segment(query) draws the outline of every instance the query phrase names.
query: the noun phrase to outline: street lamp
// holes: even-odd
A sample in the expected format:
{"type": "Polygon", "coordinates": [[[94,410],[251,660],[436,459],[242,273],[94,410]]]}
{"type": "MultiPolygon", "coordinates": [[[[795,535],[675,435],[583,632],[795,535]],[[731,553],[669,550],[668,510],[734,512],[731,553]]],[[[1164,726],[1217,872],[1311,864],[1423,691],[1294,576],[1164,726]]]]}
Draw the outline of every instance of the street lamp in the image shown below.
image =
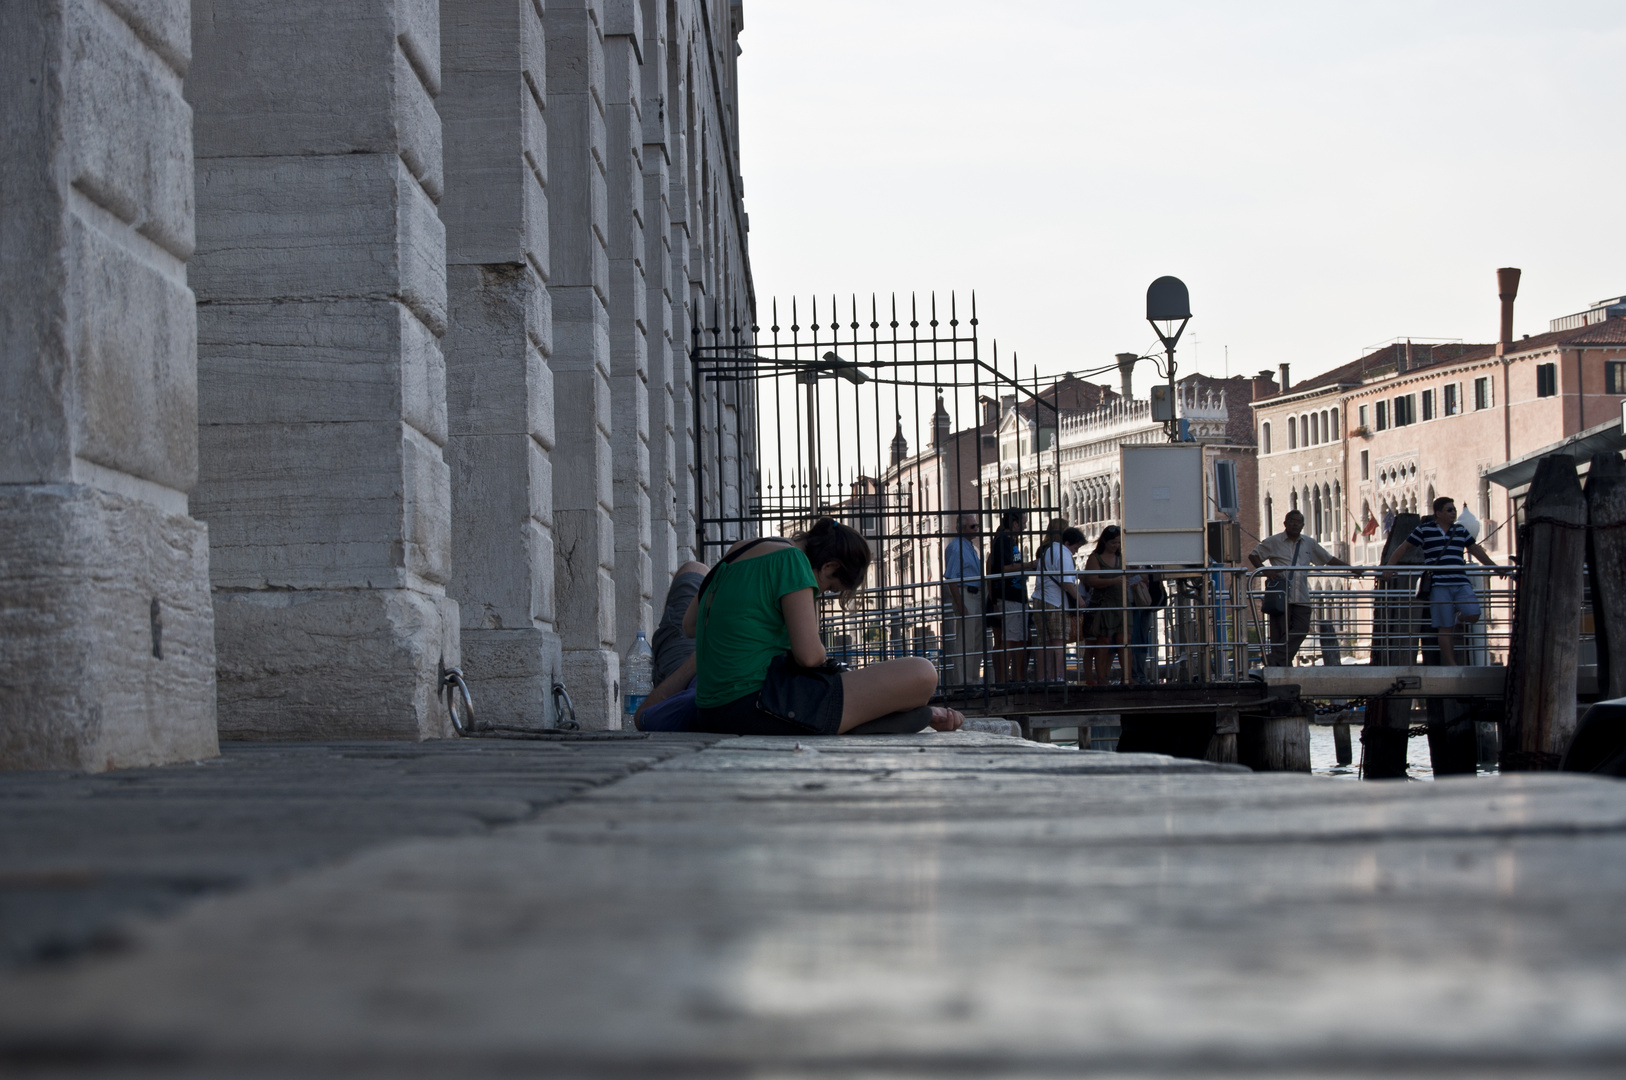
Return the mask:
{"type": "Polygon", "coordinates": [[[1191,317],[1188,289],[1182,281],[1172,276],[1164,276],[1155,280],[1148,288],[1146,300],[1146,317],[1166,350],[1167,400],[1165,421],[1171,442],[1177,440],[1177,426],[1174,414],[1175,388],[1175,347],[1191,317]]]}
{"type": "Polygon", "coordinates": [[[810,509],[815,518],[820,514],[818,431],[818,383],[821,378],[841,378],[857,386],[871,381],[871,377],[861,369],[857,362],[848,360],[831,350],[824,353],[820,362],[807,363],[796,375],[796,382],[807,388],[808,457],[809,490],[811,498],[810,509]]]}

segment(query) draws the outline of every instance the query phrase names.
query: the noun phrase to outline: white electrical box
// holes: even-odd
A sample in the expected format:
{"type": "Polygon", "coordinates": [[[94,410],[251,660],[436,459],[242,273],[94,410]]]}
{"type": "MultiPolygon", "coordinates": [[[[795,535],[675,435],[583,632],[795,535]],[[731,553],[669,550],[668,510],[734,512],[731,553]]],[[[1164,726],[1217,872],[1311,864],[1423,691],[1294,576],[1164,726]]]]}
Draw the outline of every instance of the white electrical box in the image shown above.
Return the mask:
{"type": "Polygon", "coordinates": [[[1207,490],[1202,446],[1195,444],[1121,445],[1120,449],[1123,516],[1123,549],[1125,565],[1156,566],[1200,566],[1206,563],[1207,490]]]}
{"type": "Polygon", "coordinates": [[[1172,397],[1170,391],[1170,387],[1165,383],[1152,384],[1149,390],[1149,395],[1151,419],[1158,422],[1172,421],[1175,417],[1172,397]]]}

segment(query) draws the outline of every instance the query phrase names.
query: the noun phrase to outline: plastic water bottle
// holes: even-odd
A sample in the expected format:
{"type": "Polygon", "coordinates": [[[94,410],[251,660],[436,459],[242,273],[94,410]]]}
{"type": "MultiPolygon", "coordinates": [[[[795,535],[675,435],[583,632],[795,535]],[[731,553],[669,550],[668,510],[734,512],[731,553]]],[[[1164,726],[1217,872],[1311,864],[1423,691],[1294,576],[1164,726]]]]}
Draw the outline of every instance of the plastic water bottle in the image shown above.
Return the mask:
{"type": "Polygon", "coordinates": [[[644,633],[641,629],[625,656],[622,667],[623,730],[631,730],[635,727],[634,716],[652,689],[653,665],[653,653],[644,633]]]}

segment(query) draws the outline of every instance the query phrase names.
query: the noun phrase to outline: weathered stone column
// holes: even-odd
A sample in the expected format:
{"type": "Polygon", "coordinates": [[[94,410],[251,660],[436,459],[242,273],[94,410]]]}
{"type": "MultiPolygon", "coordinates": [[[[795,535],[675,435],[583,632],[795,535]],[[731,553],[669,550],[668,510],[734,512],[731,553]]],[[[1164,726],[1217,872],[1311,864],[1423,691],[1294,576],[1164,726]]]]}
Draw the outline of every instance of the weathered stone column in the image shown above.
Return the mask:
{"type": "Polygon", "coordinates": [[[675,354],[673,339],[673,306],[681,299],[673,295],[671,220],[668,198],[672,167],[667,100],[669,80],[667,8],[660,0],[643,0],[643,62],[640,91],[642,130],[642,215],[644,236],[645,320],[648,377],[649,557],[653,595],[658,605],[679,562],[675,524],[676,506],[673,399],[673,367],[675,354]]]}
{"type": "Polygon", "coordinates": [[[650,480],[646,286],[643,172],[640,152],[643,140],[642,101],[644,30],[641,0],[607,0],[605,7],[605,120],[607,155],[606,172],[610,293],[609,300],[614,487],[616,615],[616,648],[624,652],[640,629],[649,631],[652,596],[650,545],[650,480]]]}
{"type": "Polygon", "coordinates": [[[445,238],[435,205],[442,190],[441,128],[433,100],[441,80],[437,0],[194,0],[195,61],[185,89],[197,116],[198,245],[191,281],[198,294],[201,475],[194,506],[211,531],[222,736],[250,738],[431,737],[448,730],[437,696],[440,668],[458,664],[457,605],[445,596],[450,549],[444,365],[438,341],[446,326],[445,238]]]}
{"type": "Polygon", "coordinates": [[[443,92],[437,102],[445,124],[446,194],[440,207],[447,231],[449,326],[445,339],[454,528],[451,594],[460,604],[462,654],[481,720],[525,726],[553,725],[551,684],[560,674],[560,642],[554,626],[553,454],[555,447],[551,304],[546,284],[549,268],[546,117],[542,98],[546,66],[544,27],[534,5],[513,0],[441,0],[443,92]]]}
{"type": "Polygon", "coordinates": [[[207,530],[189,516],[187,496],[197,478],[195,323],[185,267],[194,247],[191,115],[180,88],[191,54],[186,0],[141,3],[65,0],[0,5],[0,430],[0,768],[108,769],[207,757],[216,754],[213,621],[209,603],[207,530]]]}
{"type": "Polygon", "coordinates": [[[546,9],[548,201],[554,348],[551,364],[555,381],[557,446],[553,457],[556,608],[566,683],[584,728],[606,728],[618,724],[619,665],[615,651],[615,598],[610,386],[608,223],[604,164],[608,151],[604,113],[605,65],[601,0],[553,0],[546,9]]]}
{"type": "Polygon", "coordinates": [[[670,216],[670,276],[673,360],[672,373],[673,468],[674,502],[672,517],[677,552],[676,563],[704,557],[696,543],[695,433],[690,354],[692,327],[690,264],[695,240],[689,224],[696,218],[689,180],[695,135],[687,119],[693,115],[691,74],[693,63],[689,42],[693,34],[692,13],[686,6],[678,8],[678,23],[667,27],[672,56],[667,77],[668,152],[670,167],[667,205],[670,216]]]}

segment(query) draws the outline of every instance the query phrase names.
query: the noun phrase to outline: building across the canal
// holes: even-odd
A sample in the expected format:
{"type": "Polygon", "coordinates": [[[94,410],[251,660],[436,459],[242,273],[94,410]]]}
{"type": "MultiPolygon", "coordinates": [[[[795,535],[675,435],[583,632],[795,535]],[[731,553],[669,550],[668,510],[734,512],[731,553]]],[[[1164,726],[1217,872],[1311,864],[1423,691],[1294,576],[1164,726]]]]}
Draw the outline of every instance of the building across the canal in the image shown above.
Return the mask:
{"type": "Polygon", "coordinates": [[[1503,332],[1494,344],[1401,338],[1374,348],[1358,359],[1295,385],[1282,365],[1280,391],[1254,401],[1259,467],[1258,513],[1276,528],[1289,508],[1305,512],[1306,531],[1351,563],[1380,562],[1387,526],[1398,513],[1430,514],[1433,499],[1447,494],[1481,521],[1481,543],[1501,562],[1514,555],[1522,489],[1495,482],[1500,465],[1575,436],[1619,415],[1626,392],[1626,298],[1601,302],[1580,313],[1550,320],[1548,332],[1514,338],[1511,290],[1504,288],[1503,332]]]}

